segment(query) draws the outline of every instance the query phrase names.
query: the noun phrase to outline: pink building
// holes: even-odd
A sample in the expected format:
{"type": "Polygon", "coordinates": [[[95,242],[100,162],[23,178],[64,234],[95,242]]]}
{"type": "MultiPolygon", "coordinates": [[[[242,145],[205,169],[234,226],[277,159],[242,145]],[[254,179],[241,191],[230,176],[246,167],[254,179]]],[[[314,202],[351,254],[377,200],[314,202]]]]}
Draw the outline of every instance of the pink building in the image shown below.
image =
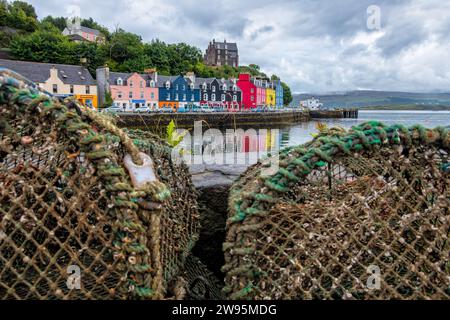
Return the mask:
{"type": "Polygon", "coordinates": [[[266,92],[267,80],[262,79],[258,78],[252,78],[252,81],[256,88],[256,102],[257,106],[265,106],[266,104],[266,92]]]}
{"type": "Polygon", "coordinates": [[[121,107],[127,110],[133,110],[145,106],[155,110],[158,106],[158,99],[157,74],[156,70],[150,69],[145,74],[131,73],[133,74],[125,73],[110,72],[109,81],[111,96],[114,102],[114,105],[121,107]]]}

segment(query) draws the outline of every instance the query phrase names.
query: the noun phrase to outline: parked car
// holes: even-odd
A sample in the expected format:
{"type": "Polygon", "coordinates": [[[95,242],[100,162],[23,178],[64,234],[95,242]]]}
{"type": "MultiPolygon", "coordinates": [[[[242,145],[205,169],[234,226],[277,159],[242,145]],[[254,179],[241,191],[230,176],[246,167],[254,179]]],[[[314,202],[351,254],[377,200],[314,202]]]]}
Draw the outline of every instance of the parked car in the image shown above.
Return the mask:
{"type": "Polygon", "coordinates": [[[123,107],[115,106],[110,106],[112,107],[105,108],[102,112],[112,113],[123,112],[124,112],[124,111],[123,107]]]}
{"type": "Polygon", "coordinates": [[[135,112],[140,113],[147,113],[152,112],[152,109],[150,107],[146,106],[142,106],[140,107],[135,109],[135,112]]]}

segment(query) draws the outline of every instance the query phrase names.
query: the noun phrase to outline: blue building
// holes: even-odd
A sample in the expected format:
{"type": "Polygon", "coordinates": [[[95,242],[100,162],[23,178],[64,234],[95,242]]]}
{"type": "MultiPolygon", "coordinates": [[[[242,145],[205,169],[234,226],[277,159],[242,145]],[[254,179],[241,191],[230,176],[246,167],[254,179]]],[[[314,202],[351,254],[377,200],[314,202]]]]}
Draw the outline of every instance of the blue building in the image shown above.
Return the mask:
{"type": "Polygon", "coordinates": [[[281,84],[281,80],[274,80],[273,82],[275,90],[276,98],[276,107],[283,107],[283,88],[281,84]]]}
{"type": "Polygon", "coordinates": [[[166,110],[169,108],[175,111],[183,111],[191,108],[195,105],[198,105],[200,100],[200,94],[199,89],[195,88],[195,83],[188,78],[181,75],[177,76],[165,76],[159,75],[157,84],[159,91],[159,108],[166,110]]]}

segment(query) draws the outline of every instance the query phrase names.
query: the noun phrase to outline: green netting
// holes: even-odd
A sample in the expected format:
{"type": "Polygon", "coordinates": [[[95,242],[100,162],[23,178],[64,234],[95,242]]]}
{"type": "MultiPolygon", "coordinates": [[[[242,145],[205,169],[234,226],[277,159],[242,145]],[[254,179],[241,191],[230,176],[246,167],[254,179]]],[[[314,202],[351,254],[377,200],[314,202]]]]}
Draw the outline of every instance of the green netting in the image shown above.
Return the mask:
{"type": "Polygon", "coordinates": [[[60,102],[44,94],[15,74],[6,71],[0,74],[0,299],[95,299],[166,298],[172,295],[167,286],[181,272],[185,259],[197,238],[199,222],[196,201],[196,194],[185,165],[172,163],[170,150],[166,144],[151,137],[131,138],[116,126],[112,120],[80,106],[74,101],[60,102]],[[135,189],[124,165],[124,156],[130,154],[134,163],[139,164],[141,150],[152,158],[157,181],[135,189]],[[80,270],[81,289],[69,289],[67,282],[71,275],[70,265],[80,270]]]}
{"type": "Polygon", "coordinates": [[[222,270],[226,273],[226,292],[230,298],[277,299],[449,299],[449,248],[448,237],[450,228],[449,203],[449,158],[450,137],[446,128],[427,129],[418,125],[409,128],[399,125],[386,126],[378,122],[368,122],[352,128],[349,132],[333,130],[302,146],[292,147],[280,152],[279,169],[272,177],[261,175],[268,161],[253,166],[232,187],[229,202],[230,217],[227,226],[227,238],[224,247],[226,263],[222,270]]]}

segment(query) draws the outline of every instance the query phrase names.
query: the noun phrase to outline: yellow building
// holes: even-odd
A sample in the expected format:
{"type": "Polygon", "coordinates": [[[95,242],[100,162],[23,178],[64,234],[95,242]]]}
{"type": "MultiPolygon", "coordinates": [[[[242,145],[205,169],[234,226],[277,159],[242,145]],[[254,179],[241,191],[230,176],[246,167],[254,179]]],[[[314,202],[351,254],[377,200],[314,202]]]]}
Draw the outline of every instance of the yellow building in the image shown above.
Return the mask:
{"type": "Polygon", "coordinates": [[[276,105],[276,93],[274,88],[269,86],[267,87],[266,88],[266,105],[271,107],[275,107],[276,105]]]}
{"type": "Polygon", "coordinates": [[[65,97],[74,96],[82,105],[98,108],[98,102],[97,84],[89,72],[85,67],[73,65],[66,65],[20,61],[0,59],[0,67],[6,68],[18,73],[28,79],[35,83],[41,88],[51,94],[58,97],[65,97]]]}

